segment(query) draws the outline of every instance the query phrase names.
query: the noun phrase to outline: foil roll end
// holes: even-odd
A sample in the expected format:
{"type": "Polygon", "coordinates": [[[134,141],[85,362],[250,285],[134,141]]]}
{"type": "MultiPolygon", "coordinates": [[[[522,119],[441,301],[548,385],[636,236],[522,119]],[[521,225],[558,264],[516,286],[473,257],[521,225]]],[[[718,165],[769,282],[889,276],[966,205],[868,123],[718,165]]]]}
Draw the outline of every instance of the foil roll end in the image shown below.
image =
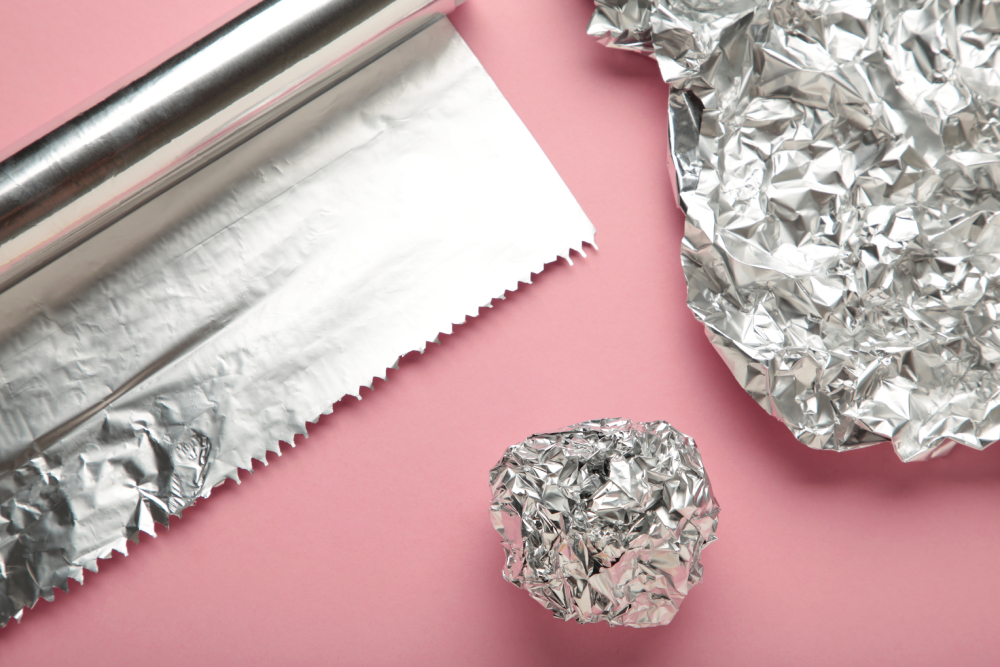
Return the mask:
{"type": "Polygon", "coordinates": [[[649,627],[670,623],[692,586],[702,581],[701,550],[715,539],[719,508],[694,441],[665,422],[635,423],[618,418],[580,423],[559,432],[535,435],[509,449],[490,473],[492,524],[501,536],[506,557],[503,578],[526,591],[557,618],[585,623],[605,621],[614,626],[649,627]]]}

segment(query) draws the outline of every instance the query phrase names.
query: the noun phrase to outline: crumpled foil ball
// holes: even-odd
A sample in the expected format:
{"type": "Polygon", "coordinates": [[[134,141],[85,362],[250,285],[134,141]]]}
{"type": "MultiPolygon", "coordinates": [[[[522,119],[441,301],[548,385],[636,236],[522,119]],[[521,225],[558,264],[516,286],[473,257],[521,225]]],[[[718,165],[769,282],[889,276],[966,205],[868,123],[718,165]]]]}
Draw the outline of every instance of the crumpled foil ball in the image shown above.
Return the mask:
{"type": "Polygon", "coordinates": [[[582,423],[554,433],[536,435],[510,448],[490,473],[492,523],[502,538],[507,557],[503,578],[523,589],[560,619],[589,623],[603,620],[614,626],[648,627],[670,623],[690,588],[703,578],[699,559],[702,548],[714,540],[719,509],[694,441],[664,422],[634,423],[627,420],[610,419],[582,423]]]}
{"type": "Polygon", "coordinates": [[[981,450],[1000,437],[1000,2],[985,0],[599,0],[588,32],[610,46],[652,54],[671,88],[669,120],[679,202],[688,216],[682,254],[690,307],[745,390],[810,448],[842,451],[890,440],[904,462],[944,454],[957,443],[981,450]]]}

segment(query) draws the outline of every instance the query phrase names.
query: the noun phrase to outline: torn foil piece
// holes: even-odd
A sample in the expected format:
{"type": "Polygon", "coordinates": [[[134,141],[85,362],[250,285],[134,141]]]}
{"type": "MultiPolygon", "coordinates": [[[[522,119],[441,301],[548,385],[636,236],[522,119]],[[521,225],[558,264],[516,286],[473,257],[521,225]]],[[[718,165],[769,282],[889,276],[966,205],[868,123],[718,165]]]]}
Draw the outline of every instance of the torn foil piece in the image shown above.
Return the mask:
{"type": "Polygon", "coordinates": [[[586,422],[555,433],[535,435],[509,449],[490,474],[492,523],[501,536],[507,557],[503,578],[523,589],[558,618],[586,623],[604,621],[614,626],[648,627],[670,623],[692,586],[702,581],[701,550],[715,538],[719,509],[694,441],[664,422],[638,423],[618,419],[586,422]]]}
{"type": "Polygon", "coordinates": [[[1000,3],[983,1],[741,0],[720,3],[667,0],[599,0],[589,31],[607,44],[653,54],[671,90],[669,117],[678,196],[687,218],[682,254],[690,307],[744,389],[811,448],[842,451],[890,440],[902,461],[914,461],[945,453],[957,443],[980,450],[1000,438],[1000,136],[1000,3]]]}
{"type": "Polygon", "coordinates": [[[554,260],[593,241],[594,229],[533,139],[449,22],[441,20],[306,105],[0,295],[0,505],[0,622],[19,617],[23,609],[97,567],[97,561],[181,511],[288,441],[345,395],[356,395],[411,350],[418,350],[554,260]]]}

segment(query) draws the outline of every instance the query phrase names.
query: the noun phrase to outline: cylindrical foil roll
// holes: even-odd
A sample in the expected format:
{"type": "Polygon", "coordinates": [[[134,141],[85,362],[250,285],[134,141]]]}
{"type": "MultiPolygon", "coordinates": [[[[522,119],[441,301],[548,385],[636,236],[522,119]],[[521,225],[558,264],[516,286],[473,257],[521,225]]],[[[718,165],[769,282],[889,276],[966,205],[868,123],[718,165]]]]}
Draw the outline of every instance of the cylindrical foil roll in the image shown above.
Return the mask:
{"type": "MultiPolygon", "coordinates": [[[[120,198],[99,212],[132,210],[109,226],[0,292],[0,624],[93,570],[99,562],[182,511],[287,442],[344,396],[353,395],[405,355],[478,312],[479,308],[593,238],[593,227],[489,77],[448,22],[434,20],[449,4],[400,0],[372,15],[392,10],[397,18],[374,25],[363,19],[342,49],[336,40],[251,89],[237,115],[226,105],[213,134],[200,123],[104,180],[71,195],[50,216],[112,191],[120,198]],[[145,180],[131,181],[135,169],[152,169],[154,158],[175,160],[145,180]]],[[[128,123],[100,125],[95,118],[112,107],[153,121],[163,111],[159,129],[175,121],[166,109],[214,109],[191,65],[227,37],[223,36],[152,76],[157,81],[189,80],[202,93],[186,95],[179,87],[172,105],[139,95],[126,104],[131,88],[69,124],[135,140],[114,157],[127,155],[142,133],[128,123]]],[[[285,0],[262,9],[233,29],[247,44],[295,44],[285,31],[306,24],[280,18],[296,8],[343,5],[285,0]]],[[[49,145],[54,162],[84,147],[81,137],[63,128],[65,143],[49,145]]],[[[7,164],[43,154],[48,138],[7,164]]],[[[54,217],[75,226],[84,217],[54,217]]]]}
{"type": "Polygon", "coordinates": [[[265,0],[117,93],[0,163],[0,292],[23,278],[311,99],[458,4],[463,0],[265,0]]]}

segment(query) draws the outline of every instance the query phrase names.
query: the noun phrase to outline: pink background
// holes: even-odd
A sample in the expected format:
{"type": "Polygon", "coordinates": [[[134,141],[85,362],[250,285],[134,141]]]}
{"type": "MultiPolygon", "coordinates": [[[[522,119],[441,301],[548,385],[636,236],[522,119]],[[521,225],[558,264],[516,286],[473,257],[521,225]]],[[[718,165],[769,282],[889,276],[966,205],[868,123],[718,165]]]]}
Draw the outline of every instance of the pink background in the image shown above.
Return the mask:
{"type": "MultiPolygon", "coordinates": [[[[997,663],[1000,562],[1000,448],[982,453],[959,450],[943,461],[903,465],[886,445],[843,456],[809,451],[744,395],[687,311],[678,253],[683,224],[667,184],[666,92],[651,61],[602,48],[585,35],[591,0],[471,0],[454,14],[453,21],[560,172],[598,229],[600,249],[570,267],[563,261],[420,356],[412,354],[360,401],[347,400],[311,430],[311,436],[237,485],[229,483],[153,538],[103,563],[100,572],[0,632],[0,664],[7,665],[258,665],[907,665],[940,664],[960,655],[968,665],[997,663]],[[488,471],[507,446],[535,433],[606,415],[668,420],[697,439],[723,509],[717,542],[704,553],[705,582],[694,589],[672,625],[644,631],[562,623],[501,578],[502,550],[488,519],[488,471]]],[[[249,4],[242,0],[5,0],[0,6],[0,147],[4,157],[55,125],[249,4]]]]}

